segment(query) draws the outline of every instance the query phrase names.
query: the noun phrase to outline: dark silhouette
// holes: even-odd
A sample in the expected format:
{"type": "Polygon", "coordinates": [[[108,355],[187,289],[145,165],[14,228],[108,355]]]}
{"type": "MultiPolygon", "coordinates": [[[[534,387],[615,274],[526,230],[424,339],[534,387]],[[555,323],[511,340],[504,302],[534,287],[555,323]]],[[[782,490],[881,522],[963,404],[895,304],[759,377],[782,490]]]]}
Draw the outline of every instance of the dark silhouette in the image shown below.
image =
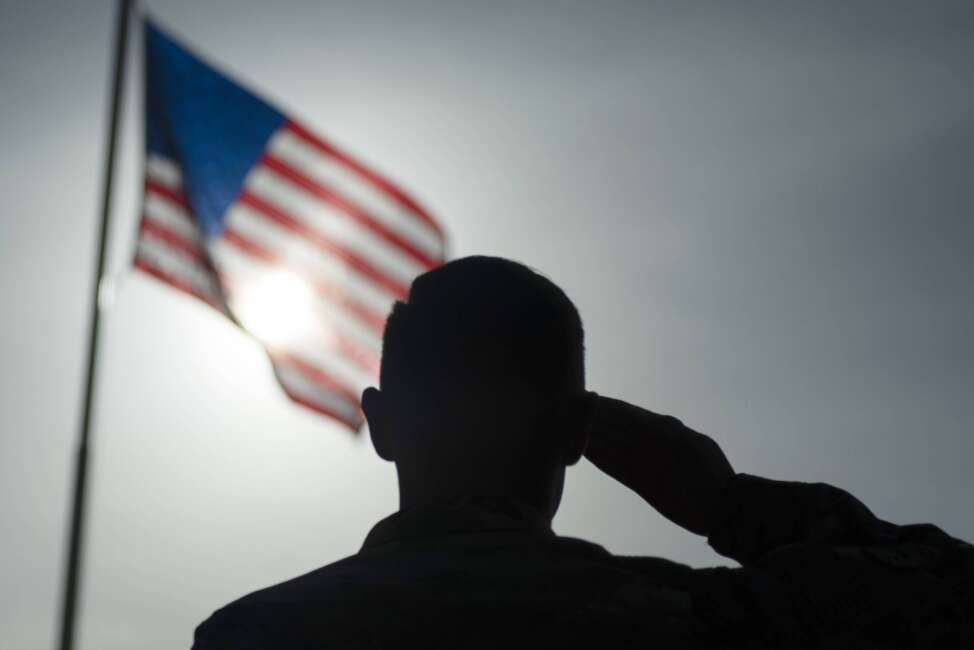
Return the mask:
{"type": "Polygon", "coordinates": [[[282,584],[256,592],[218,611],[196,630],[196,650],[260,648],[959,648],[974,648],[974,548],[929,524],[898,526],[880,520],[850,494],[828,485],[784,482],[735,473],[717,443],[672,418],[585,391],[582,324],[574,305],[556,285],[522,265],[496,258],[474,257],[451,262],[416,279],[406,303],[397,303],[386,325],[380,385],[362,394],[376,453],[397,465],[401,510],[374,526],[358,554],[282,584]],[[706,538],[716,551],[741,563],[741,568],[695,569],[659,558],[614,556],[593,543],[556,536],[549,527],[560,501],[565,469],[583,456],[637,493],[672,522],[706,538]]]}

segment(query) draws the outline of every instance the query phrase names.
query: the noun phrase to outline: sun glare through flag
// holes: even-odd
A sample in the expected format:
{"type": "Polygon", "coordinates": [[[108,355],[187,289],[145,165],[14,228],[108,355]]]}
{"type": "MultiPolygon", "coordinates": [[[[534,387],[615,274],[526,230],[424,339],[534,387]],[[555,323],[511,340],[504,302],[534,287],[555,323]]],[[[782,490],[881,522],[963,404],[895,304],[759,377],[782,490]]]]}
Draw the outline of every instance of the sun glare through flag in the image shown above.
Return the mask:
{"type": "Polygon", "coordinates": [[[145,30],[146,66],[146,153],[143,209],[134,266],[215,307],[259,340],[267,351],[280,384],[291,399],[357,429],[363,423],[358,395],[377,378],[384,321],[394,301],[405,296],[413,277],[444,262],[445,243],[442,229],[423,208],[396,186],[200,60],[148,21],[145,30]]]}

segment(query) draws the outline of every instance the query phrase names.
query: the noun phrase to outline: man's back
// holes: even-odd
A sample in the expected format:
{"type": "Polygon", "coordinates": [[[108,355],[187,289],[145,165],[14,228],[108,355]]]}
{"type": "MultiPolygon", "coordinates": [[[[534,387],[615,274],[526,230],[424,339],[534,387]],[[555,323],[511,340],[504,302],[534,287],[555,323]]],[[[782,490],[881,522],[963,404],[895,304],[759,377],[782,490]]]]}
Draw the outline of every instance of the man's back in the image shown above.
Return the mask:
{"type": "Polygon", "coordinates": [[[621,558],[590,542],[557,536],[537,522],[533,512],[513,501],[487,499],[467,504],[396,514],[376,525],[360,553],[290,581],[249,595],[219,611],[197,631],[197,648],[388,648],[409,647],[442,648],[497,647],[499,642],[515,647],[598,647],[610,634],[615,641],[631,640],[633,647],[644,647],[647,639],[676,642],[689,640],[690,602],[685,589],[689,567],[657,558],[621,558]]]}
{"type": "Polygon", "coordinates": [[[908,648],[961,647],[974,639],[974,605],[969,594],[974,572],[974,549],[931,526],[892,526],[873,517],[846,493],[826,485],[785,483],[743,476],[725,506],[731,513],[750,503],[756,507],[750,515],[731,517],[711,541],[748,562],[744,568],[695,569],[660,558],[614,556],[596,544],[554,535],[531,508],[511,499],[482,499],[393,515],[375,526],[358,554],[282,584],[258,591],[218,611],[197,630],[195,650],[323,648],[689,648],[834,648],[857,647],[908,648]],[[784,539],[803,527],[811,539],[823,511],[827,519],[846,518],[840,544],[784,539]],[[809,504],[784,517],[767,506],[782,499],[809,504]],[[853,505],[854,522],[845,504],[853,505]]]}

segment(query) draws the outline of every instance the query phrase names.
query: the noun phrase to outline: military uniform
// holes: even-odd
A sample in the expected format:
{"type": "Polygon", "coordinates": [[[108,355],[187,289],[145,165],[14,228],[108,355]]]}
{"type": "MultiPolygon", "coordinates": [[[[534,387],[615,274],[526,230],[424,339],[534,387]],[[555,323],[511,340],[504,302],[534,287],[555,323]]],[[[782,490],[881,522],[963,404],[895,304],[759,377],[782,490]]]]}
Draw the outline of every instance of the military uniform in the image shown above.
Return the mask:
{"type": "Polygon", "coordinates": [[[478,498],[395,514],[374,526],[358,554],[279,585],[251,594],[219,610],[196,630],[194,650],[422,648],[744,648],[765,649],[974,648],[974,548],[929,524],[898,526],[880,520],[851,495],[830,485],[783,482],[739,474],[730,481],[708,540],[714,549],[742,566],[696,569],[660,558],[614,556],[598,545],[553,534],[548,521],[523,503],[503,498],[478,498]]]}

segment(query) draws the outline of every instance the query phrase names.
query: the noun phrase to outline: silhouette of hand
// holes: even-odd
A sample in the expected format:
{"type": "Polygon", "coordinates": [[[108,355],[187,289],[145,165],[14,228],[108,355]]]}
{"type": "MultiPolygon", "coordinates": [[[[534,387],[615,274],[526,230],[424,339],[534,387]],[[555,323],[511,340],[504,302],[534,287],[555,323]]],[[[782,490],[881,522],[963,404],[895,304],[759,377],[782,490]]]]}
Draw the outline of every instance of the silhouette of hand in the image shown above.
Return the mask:
{"type": "Polygon", "coordinates": [[[674,417],[657,414],[616,399],[598,396],[585,457],[597,467],[637,493],[666,518],[689,531],[702,535],[707,535],[725,485],[735,473],[721,449],[711,438],[686,427],[674,417]]]}

